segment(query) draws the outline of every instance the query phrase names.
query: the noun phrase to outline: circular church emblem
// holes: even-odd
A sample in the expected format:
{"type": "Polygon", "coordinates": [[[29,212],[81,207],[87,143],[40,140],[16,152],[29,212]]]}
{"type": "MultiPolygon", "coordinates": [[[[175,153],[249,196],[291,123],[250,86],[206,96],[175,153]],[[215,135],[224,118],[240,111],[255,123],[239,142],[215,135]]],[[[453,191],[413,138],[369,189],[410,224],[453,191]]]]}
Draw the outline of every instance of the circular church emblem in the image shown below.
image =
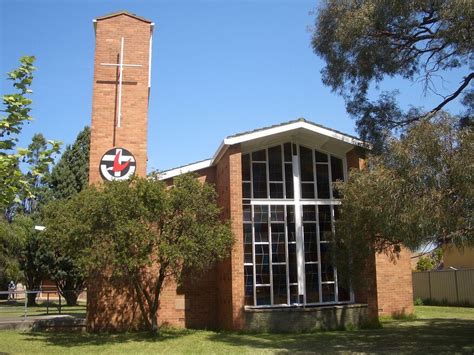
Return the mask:
{"type": "Polygon", "coordinates": [[[109,150],[105,153],[101,159],[100,164],[100,172],[104,180],[110,181],[117,180],[125,180],[132,176],[135,172],[136,168],[136,161],[133,155],[126,149],[117,147],[109,150]]]}

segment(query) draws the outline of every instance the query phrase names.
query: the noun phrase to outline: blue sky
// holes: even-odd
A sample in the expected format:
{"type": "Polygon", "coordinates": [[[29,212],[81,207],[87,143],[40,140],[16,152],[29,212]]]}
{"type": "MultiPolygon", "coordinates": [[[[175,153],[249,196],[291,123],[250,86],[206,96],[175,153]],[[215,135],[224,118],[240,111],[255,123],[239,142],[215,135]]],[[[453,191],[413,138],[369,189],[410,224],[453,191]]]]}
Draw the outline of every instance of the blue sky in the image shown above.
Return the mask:
{"type": "MultiPolygon", "coordinates": [[[[0,94],[9,93],[13,90],[3,74],[17,67],[18,59],[24,55],[35,55],[37,70],[33,86],[33,114],[35,121],[24,127],[19,146],[27,146],[34,132],[41,132],[48,138],[71,144],[84,125],[90,125],[93,69],[94,43],[93,18],[123,9],[155,21],[152,67],[152,83],[149,116],[148,170],[157,169],[163,170],[211,157],[225,136],[302,117],[354,135],[354,123],[345,112],[343,100],[321,84],[320,71],[325,64],[312,52],[310,45],[311,32],[307,29],[313,25],[317,1],[292,0],[216,1],[188,1],[32,0],[28,1],[0,0],[0,94]]],[[[420,85],[395,78],[382,83],[382,89],[401,90],[400,101],[405,108],[410,103],[431,108],[440,99],[434,95],[423,96],[420,85]]],[[[461,70],[450,74],[443,84],[447,92],[457,84],[465,73],[461,70]]],[[[461,110],[458,101],[446,107],[453,112],[461,110]]]]}

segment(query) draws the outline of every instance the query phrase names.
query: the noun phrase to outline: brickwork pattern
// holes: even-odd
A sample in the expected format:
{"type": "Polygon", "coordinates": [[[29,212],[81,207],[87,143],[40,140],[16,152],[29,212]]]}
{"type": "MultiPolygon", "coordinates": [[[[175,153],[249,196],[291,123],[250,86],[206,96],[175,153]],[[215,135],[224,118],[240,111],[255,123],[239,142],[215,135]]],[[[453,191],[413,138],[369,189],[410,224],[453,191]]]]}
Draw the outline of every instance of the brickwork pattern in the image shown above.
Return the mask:
{"type": "Polygon", "coordinates": [[[224,329],[243,329],[245,324],[244,313],[244,291],[243,226],[242,200],[241,159],[241,149],[240,145],[235,145],[230,147],[217,165],[216,170],[216,188],[218,195],[218,203],[222,210],[222,218],[230,221],[235,240],[231,255],[228,259],[220,263],[218,267],[218,305],[219,309],[218,320],[220,327],[224,329]]]}
{"type": "Polygon", "coordinates": [[[391,260],[386,254],[376,254],[377,289],[378,309],[378,315],[408,314],[413,313],[413,298],[412,275],[410,259],[412,253],[407,249],[403,248],[398,258],[391,260]]]}
{"type": "MultiPolygon", "coordinates": [[[[412,277],[410,261],[411,254],[408,250],[403,249],[398,259],[392,261],[386,254],[377,254],[372,256],[367,262],[364,272],[365,276],[360,288],[355,291],[356,302],[364,302],[368,304],[368,316],[373,319],[381,315],[389,315],[401,313],[409,314],[413,312],[413,300],[412,277]]],[[[346,154],[348,169],[365,169],[365,162],[355,148],[346,154]]]]}
{"type": "Polygon", "coordinates": [[[151,24],[123,14],[121,15],[97,21],[93,87],[91,137],[90,160],[90,172],[89,179],[90,183],[102,182],[99,170],[99,163],[102,156],[108,149],[115,147],[124,147],[134,154],[137,162],[136,173],[140,176],[146,176],[147,149],[147,124],[149,89],[149,51],[151,31],[151,24]],[[118,63],[122,36],[125,39],[124,64],[139,64],[142,67],[126,67],[123,71],[122,100],[122,112],[121,127],[116,127],[116,118],[118,106],[118,67],[100,65],[104,63],[118,63]]]}

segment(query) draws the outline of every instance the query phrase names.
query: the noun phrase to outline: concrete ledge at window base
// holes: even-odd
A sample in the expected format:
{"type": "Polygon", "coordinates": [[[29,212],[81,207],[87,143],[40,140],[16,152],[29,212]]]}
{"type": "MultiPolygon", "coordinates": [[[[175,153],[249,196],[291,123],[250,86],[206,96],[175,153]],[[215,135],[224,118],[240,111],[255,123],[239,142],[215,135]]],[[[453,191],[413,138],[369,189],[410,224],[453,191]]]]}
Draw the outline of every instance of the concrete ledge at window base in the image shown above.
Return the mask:
{"type": "Polygon", "coordinates": [[[40,330],[42,331],[46,330],[61,331],[81,331],[85,330],[85,319],[81,317],[77,317],[69,315],[54,315],[50,316],[34,317],[23,319],[16,318],[8,319],[2,319],[0,322],[0,330],[32,330],[36,331],[40,330]]]}
{"type": "Polygon", "coordinates": [[[245,308],[245,331],[251,331],[262,332],[266,331],[271,332],[305,332],[317,330],[327,330],[346,329],[352,327],[359,327],[368,321],[368,308],[367,304],[350,304],[346,305],[316,306],[309,307],[267,308],[245,308]]]}

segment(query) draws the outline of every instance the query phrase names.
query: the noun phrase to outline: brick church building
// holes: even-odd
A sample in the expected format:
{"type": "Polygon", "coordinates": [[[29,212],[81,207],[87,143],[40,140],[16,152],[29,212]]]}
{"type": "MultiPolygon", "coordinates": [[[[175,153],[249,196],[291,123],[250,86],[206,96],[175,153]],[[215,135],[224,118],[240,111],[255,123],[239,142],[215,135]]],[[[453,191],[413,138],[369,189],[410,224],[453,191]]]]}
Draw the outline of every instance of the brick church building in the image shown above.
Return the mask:
{"type": "MultiPolygon", "coordinates": [[[[174,177],[192,171],[202,180],[215,186],[223,217],[229,221],[236,241],[230,257],[205,274],[191,279],[178,288],[173,282],[168,282],[162,294],[158,315],[159,323],[182,327],[229,329],[303,330],[318,327],[337,327],[349,323],[356,324],[371,317],[399,312],[411,313],[413,309],[410,254],[404,251],[394,264],[384,255],[375,255],[367,261],[366,286],[360,290],[353,290],[339,280],[336,268],[332,265],[329,249],[340,204],[337,194],[332,188],[332,182],[347,179],[349,169],[361,169],[365,163],[359,154],[364,143],[357,138],[303,119],[296,120],[230,136],[224,139],[212,158],[163,172],[161,178],[171,185],[174,177]]],[[[106,180],[125,179],[134,174],[146,176],[147,150],[147,114],[149,102],[153,28],[152,21],[124,12],[97,18],[94,22],[96,42],[94,72],[90,162],[90,184],[106,180]]],[[[102,281],[88,284],[88,328],[92,330],[111,329],[129,329],[138,323],[140,315],[133,292],[125,286],[102,281]]]]}

